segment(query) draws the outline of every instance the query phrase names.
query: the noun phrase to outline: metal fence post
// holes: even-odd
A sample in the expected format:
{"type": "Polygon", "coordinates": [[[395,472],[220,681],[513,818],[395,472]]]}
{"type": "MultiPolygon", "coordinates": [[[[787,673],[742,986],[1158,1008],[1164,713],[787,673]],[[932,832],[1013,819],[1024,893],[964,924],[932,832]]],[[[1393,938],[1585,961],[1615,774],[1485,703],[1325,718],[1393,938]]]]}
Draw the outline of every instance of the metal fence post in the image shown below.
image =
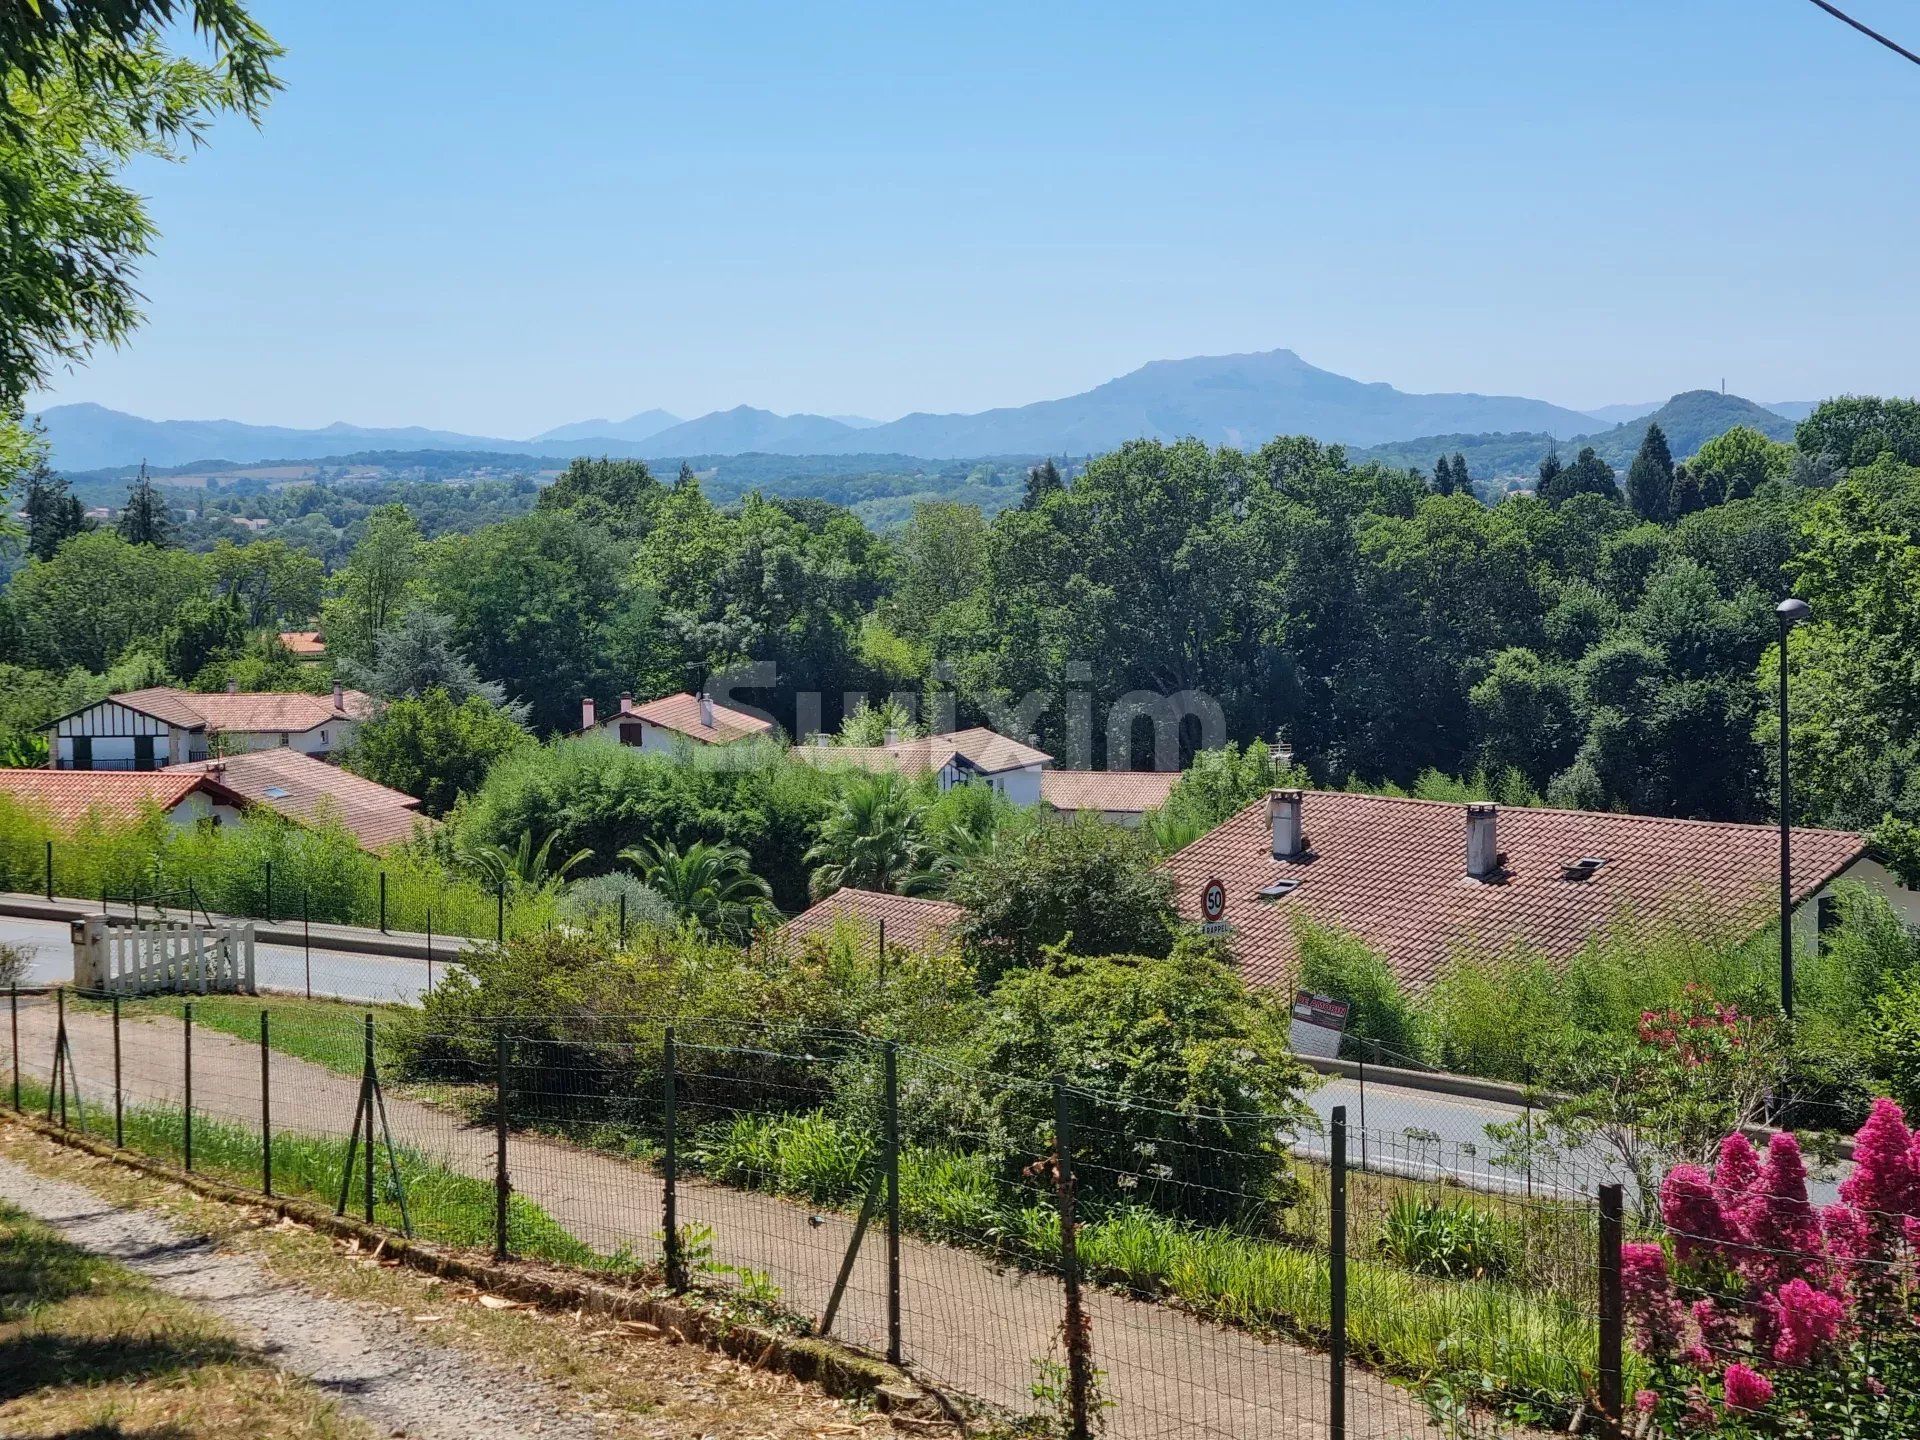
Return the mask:
{"type": "Polygon", "coordinates": [[[1329,1440],[1346,1440],[1346,1377],[1347,1341],[1346,1318],[1347,1286],[1347,1114],[1345,1106],[1335,1106],[1331,1113],[1330,1153],[1329,1262],[1330,1286],[1329,1321],[1329,1440]]]}
{"type": "Polygon", "coordinates": [[[303,890],[302,903],[302,918],[305,973],[305,999],[312,1000],[310,912],[310,891],[303,890]]]}
{"type": "Polygon", "coordinates": [[[669,1025],[664,1029],[663,1050],[663,1098],[664,1120],[663,1177],[663,1261],[668,1288],[675,1290],[686,1288],[677,1217],[677,1109],[676,1076],[677,1064],[673,1026],[669,1025]]]}
{"type": "Polygon", "coordinates": [[[886,927],[885,917],[880,917],[877,922],[876,978],[883,984],[887,976],[886,927]]]}
{"type": "Polygon", "coordinates": [[[264,860],[265,873],[264,902],[264,918],[271,922],[273,918],[273,886],[272,882],[273,870],[271,859],[264,860]]]}
{"type": "Polygon", "coordinates": [[[112,999],[112,1039],[114,1074],[114,1119],[116,1148],[124,1148],[124,1107],[123,1098],[121,1030],[120,1024],[121,998],[116,993],[112,999]]]}
{"type": "Polygon", "coordinates": [[[1623,1231],[1623,1186],[1618,1183],[1608,1183],[1599,1188],[1598,1320],[1599,1324],[1598,1387],[1597,1405],[1601,1412],[1602,1434],[1617,1440],[1622,1435],[1623,1301],[1621,1251],[1623,1231]]]}
{"type": "Polygon", "coordinates": [[[13,1109],[17,1112],[21,1111],[21,1090],[18,1025],[18,985],[10,987],[10,1014],[12,1057],[12,1097],[13,1109]]]}
{"type": "Polygon", "coordinates": [[[625,944],[627,933],[627,896],[623,890],[618,896],[618,943],[622,948],[625,944]]]}
{"type": "Polygon", "coordinates": [[[433,935],[432,914],[430,906],[426,912],[426,951],[427,977],[426,992],[430,995],[433,988],[433,935]]]}
{"type": "Polygon", "coordinates": [[[504,914],[505,884],[502,882],[497,885],[496,902],[496,944],[504,941],[504,914]]]}
{"type": "Polygon", "coordinates": [[[508,1157],[509,1095],[508,1074],[508,1040],[503,1026],[496,1029],[496,1096],[495,1259],[502,1261],[508,1258],[508,1209],[509,1187],[508,1157]]]}
{"type": "Polygon", "coordinates": [[[49,838],[45,843],[45,892],[47,900],[52,901],[54,897],[53,858],[53,842],[49,838]]]}
{"type": "Polygon", "coordinates": [[[899,1112],[896,1044],[889,1039],[883,1046],[883,1066],[885,1113],[884,1153],[886,1192],[886,1229],[888,1361],[897,1366],[902,1364],[900,1213],[899,1202],[899,1112]]]}
{"type": "Polygon", "coordinates": [[[68,1122],[66,1105],[67,1075],[64,1060],[66,1049],[66,1039],[64,1009],[65,987],[56,988],[57,1017],[54,1062],[54,1071],[57,1081],[59,1123],[62,1128],[66,1128],[68,1122]]]}
{"type": "Polygon", "coordinates": [[[379,874],[379,929],[382,934],[388,933],[387,912],[387,874],[383,869],[379,874]]]}
{"type": "Polygon", "coordinates": [[[183,1029],[184,1046],[183,1061],[184,1095],[183,1120],[183,1145],[184,1167],[188,1172],[192,1172],[192,1135],[193,1113],[192,1086],[192,1041],[193,1007],[191,1000],[183,1003],[184,1020],[183,1029]]]}
{"type": "Polygon", "coordinates": [[[375,1208],[375,1145],[373,1137],[374,1105],[372,1090],[375,1072],[374,1045],[374,1020],[370,1011],[363,1018],[365,1084],[363,1090],[365,1111],[366,1159],[364,1183],[364,1209],[366,1222],[370,1225],[374,1224],[375,1208]]]}
{"type": "Polygon", "coordinates": [[[1053,1084],[1055,1114],[1056,1190],[1061,1229],[1061,1265],[1065,1300],[1063,1330],[1068,1376],[1069,1440],[1087,1440],[1090,1435],[1089,1407],[1092,1378],[1089,1325],[1083,1309],[1077,1243],[1071,1125],[1067,1089],[1058,1079],[1053,1084]]]}
{"type": "Polygon", "coordinates": [[[268,1010],[262,1009],[260,1019],[261,1121],[262,1129],[262,1176],[263,1194],[269,1197],[273,1195],[272,1133],[269,1051],[270,1016],[268,1010]]]}

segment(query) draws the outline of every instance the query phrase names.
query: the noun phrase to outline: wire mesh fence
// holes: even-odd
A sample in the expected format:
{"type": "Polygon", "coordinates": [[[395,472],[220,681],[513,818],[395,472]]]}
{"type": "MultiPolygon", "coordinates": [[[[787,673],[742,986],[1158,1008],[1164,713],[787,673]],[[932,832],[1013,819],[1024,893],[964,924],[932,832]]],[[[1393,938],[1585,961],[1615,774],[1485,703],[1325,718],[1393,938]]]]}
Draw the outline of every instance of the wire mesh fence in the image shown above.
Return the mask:
{"type": "Polygon", "coordinates": [[[831,1338],[886,1358],[993,1415],[1039,1417],[1049,1434],[1402,1437],[1598,1425],[1639,1362],[1603,1324],[1609,1239],[1595,1195],[1517,1185],[1475,1156],[1335,1116],[1324,1130],[1308,1115],[1162,1112],[1121,1094],[969,1068],[946,1056],[834,1031],[625,1016],[495,1017],[452,1024],[425,1015],[232,996],[110,997],[59,991],[13,994],[6,1032],[9,1099],[56,1123],[238,1185],[324,1205],[429,1241],[579,1268],[621,1284],[695,1290],[767,1324],[831,1338]]]}

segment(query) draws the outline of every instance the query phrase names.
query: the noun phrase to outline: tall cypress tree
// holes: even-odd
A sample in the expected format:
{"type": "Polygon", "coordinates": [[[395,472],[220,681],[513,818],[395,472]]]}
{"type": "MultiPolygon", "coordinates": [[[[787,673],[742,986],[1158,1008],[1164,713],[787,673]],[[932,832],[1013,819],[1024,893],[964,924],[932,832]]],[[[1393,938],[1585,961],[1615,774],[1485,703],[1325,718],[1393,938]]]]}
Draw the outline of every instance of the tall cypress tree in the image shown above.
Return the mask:
{"type": "Polygon", "coordinates": [[[118,533],[130,543],[164,547],[174,542],[176,526],[171,511],[151,480],[144,460],[129,492],[127,505],[118,523],[118,533]]]}
{"type": "Polygon", "coordinates": [[[1048,496],[1064,489],[1064,482],[1055,464],[1049,456],[1042,464],[1029,469],[1026,482],[1026,491],[1021,503],[1021,508],[1028,511],[1038,508],[1048,496]]]}
{"type": "Polygon", "coordinates": [[[1666,438],[1657,423],[1650,423],[1645,437],[1629,469],[1626,488],[1629,506],[1643,519],[1656,522],[1670,519],[1674,472],[1672,457],[1666,438]]]}
{"type": "Polygon", "coordinates": [[[1557,452],[1557,444],[1550,444],[1549,450],[1539,464],[1536,494],[1542,498],[1552,500],[1558,498],[1555,492],[1555,481],[1562,471],[1563,466],[1557,452]]]}
{"type": "Polygon", "coordinates": [[[1457,452],[1452,457],[1452,488],[1455,493],[1473,494],[1473,488],[1464,454],[1457,452]]]}
{"type": "Polygon", "coordinates": [[[1669,512],[1672,519],[1678,519],[1706,508],[1706,502],[1701,481],[1684,462],[1675,467],[1673,486],[1670,493],[1669,512]]]}
{"type": "Polygon", "coordinates": [[[1451,494],[1453,490],[1453,477],[1449,458],[1444,454],[1436,460],[1430,488],[1433,493],[1441,495],[1451,494]]]}
{"type": "Polygon", "coordinates": [[[50,560],[64,541],[91,528],[81,501],[69,492],[69,482],[51,470],[43,453],[38,455],[28,473],[23,507],[27,521],[29,554],[40,560],[50,560]]]}

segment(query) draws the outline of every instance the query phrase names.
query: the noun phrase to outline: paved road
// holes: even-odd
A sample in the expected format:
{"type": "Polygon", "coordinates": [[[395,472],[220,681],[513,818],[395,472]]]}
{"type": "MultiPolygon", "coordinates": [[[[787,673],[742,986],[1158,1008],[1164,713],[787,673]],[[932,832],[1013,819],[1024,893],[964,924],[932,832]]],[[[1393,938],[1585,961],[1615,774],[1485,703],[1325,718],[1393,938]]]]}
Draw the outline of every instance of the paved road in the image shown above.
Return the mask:
{"type": "MultiPolygon", "coordinates": [[[[332,949],[318,942],[311,949],[311,993],[358,1002],[417,1003],[428,986],[429,968],[425,960],[332,949]]],[[[0,915],[0,941],[21,944],[33,953],[28,979],[35,984],[72,980],[72,953],[67,924],[62,922],[0,915]]],[[[309,971],[308,952],[305,946],[259,943],[256,947],[256,979],[261,987],[300,994],[308,988],[309,971]]],[[[450,967],[442,961],[431,966],[434,984],[444,977],[450,967]]]]}
{"type": "MultiPolygon", "coordinates": [[[[1327,1356],[1210,1324],[1173,1309],[1093,1290],[1087,1300],[1109,1410],[1106,1431],[1121,1440],[1206,1436],[1319,1440],[1326,1435],[1327,1356]]],[[[911,1364],[936,1382],[1020,1411],[1030,1409],[1034,1359],[1057,1354],[1063,1296],[1053,1277],[998,1269],[984,1255],[907,1239],[902,1248],[904,1350],[911,1364]]],[[[796,1309],[817,1312],[831,1289],[853,1226],[848,1216],[817,1214],[772,1196],[683,1181],[680,1192],[680,1223],[708,1227],[713,1260],[761,1272],[796,1309]]],[[[513,1188],[602,1252],[658,1253],[662,1186],[645,1166],[517,1135],[508,1146],[513,1188]]],[[[275,1132],[345,1136],[355,1105],[355,1080],[278,1053],[272,1056],[275,1132]]],[[[254,1127],[259,1111],[257,1047],[200,1027],[194,1037],[194,1113],[254,1127]]],[[[494,1134],[427,1105],[389,1096],[387,1106],[395,1138],[461,1173],[489,1181],[494,1173],[494,1134]]],[[[183,1050],[179,1022],[154,1016],[122,1023],[126,1095],[134,1102],[179,1102],[183,1050]]],[[[1349,1376],[1347,1434],[1355,1440],[1389,1440],[1434,1434],[1424,1408],[1406,1391],[1356,1369],[1349,1376]]],[[[874,1234],[855,1264],[835,1333],[873,1349],[884,1347],[886,1285],[883,1248],[874,1234]]],[[[84,1079],[112,1075],[110,1028],[100,1012],[68,1013],[76,1070],[84,1079]]],[[[21,1052],[27,1073],[45,1077],[53,1030],[53,1006],[42,998],[21,1011],[21,1052]]],[[[99,1080],[93,1079],[89,1104],[102,1105],[99,1080]]]]}

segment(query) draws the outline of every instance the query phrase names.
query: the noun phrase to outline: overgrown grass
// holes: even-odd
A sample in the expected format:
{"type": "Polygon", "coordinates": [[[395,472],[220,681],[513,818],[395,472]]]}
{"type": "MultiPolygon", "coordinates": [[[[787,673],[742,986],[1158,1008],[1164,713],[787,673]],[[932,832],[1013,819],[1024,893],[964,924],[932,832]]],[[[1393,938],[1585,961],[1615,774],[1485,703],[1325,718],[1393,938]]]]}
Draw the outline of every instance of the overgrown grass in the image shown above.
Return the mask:
{"type": "MultiPolygon", "coordinates": [[[[1593,1284],[1594,1265],[1566,1265],[1561,1285],[1512,1283],[1490,1276],[1421,1274],[1391,1261],[1374,1234],[1386,1235],[1394,1204],[1433,1186],[1355,1175],[1350,1237],[1349,1343],[1354,1356],[1401,1377],[1463,1376],[1488,1397],[1519,1399],[1563,1413],[1590,1391],[1597,1352],[1597,1296],[1571,1283],[1577,1278],[1593,1284]]],[[[1329,1320],[1331,1286],[1326,1249],[1184,1222],[1135,1205],[1088,1216],[1078,1230],[1078,1254],[1090,1277],[1146,1297],[1169,1299],[1195,1312],[1254,1332],[1323,1341],[1329,1320]]],[[[982,1158],[948,1150],[908,1146],[900,1156],[901,1211],[906,1228],[932,1239],[992,1249],[1017,1263],[1050,1266],[1059,1254],[1059,1214],[1045,1192],[996,1177],[982,1158]]],[[[827,1113],[738,1117],[704,1131],[691,1156],[713,1179],[799,1197],[815,1205],[853,1208],[863,1197],[877,1159],[876,1143],[827,1113]]],[[[1484,1243],[1501,1243],[1518,1270],[1534,1237],[1515,1232],[1522,1219],[1476,1208],[1464,1192],[1453,1203],[1477,1218],[1484,1243]]],[[[1547,1245],[1565,1263],[1570,1245],[1587,1242],[1588,1223],[1569,1207],[1527,1207],[1526,1220],[1544,1211],[1547,1245]]]]}
{"type": "MultiPolygon", "coordinates": [[[[395,1146],[390,1170],[388,1152],[382,1144],[376,1159],[374,1223],[396,1230],[403,1228],[401,1197],[404,1191],[407,1219],[416,1238],[455,1247],[484,1248],[494,1244],[495,1194],[491,1183],[451,1171],[409,1146],[395,1146]]],[[[508,1198],[508,1243],[515,1256],[600,1272],[631,1273],[642,1268],[630,1253],[602,1254],[574,1237],[541,1208],[515,1193],[508,1198]]],[[[340,1197],[347,1140],[277,1131],[272,1140],[274,1193],[335,1206],[340,1197]]],[[[192,1129],[194,1171],[251,1189],[262,1182],[262,1147],[259,1135],[247,1127],[194,1114],[192,1129]]],[[[142,1104],[125,1108],[123,1121],[125,1148],[176,1166],[185,1162],[185,1118],[179,1107],[142,1104]]],[[[73,1128],[101,1139],[113,1139],[113,1110],[91,1101],[82,1110],[69,1095],[68,1116],[73,1128]]],[[[348,1180],[348,1213],[362,1217],[366,1152],[362,1146],[348,1180]]],[[[49,1093],[43,1081],[22,1077],[22,1103],[29,1112],[45,1114],[49,1093]]]]}

